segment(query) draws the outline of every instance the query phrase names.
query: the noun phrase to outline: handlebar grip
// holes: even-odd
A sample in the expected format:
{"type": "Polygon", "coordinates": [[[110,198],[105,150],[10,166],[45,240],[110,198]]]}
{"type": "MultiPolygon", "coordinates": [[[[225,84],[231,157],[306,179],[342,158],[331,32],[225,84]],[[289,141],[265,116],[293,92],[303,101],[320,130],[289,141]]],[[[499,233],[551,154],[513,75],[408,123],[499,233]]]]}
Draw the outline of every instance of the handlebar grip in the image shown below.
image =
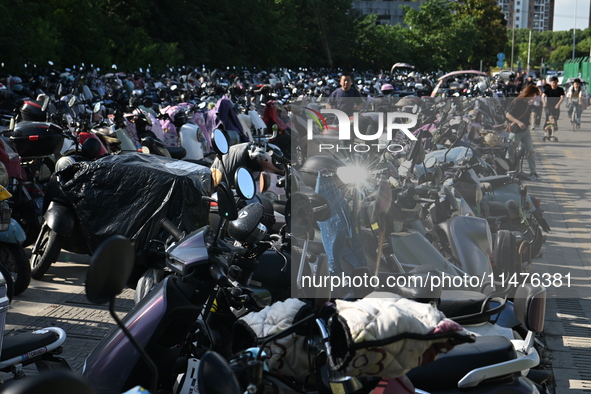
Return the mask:
{"type": "Polygon", "coordinates": [[[177,227],[167,218],[163,218],[161,221],[161,225],[172,235],[175,240],[175,241],[179,241],[183,236],[183,232],[177,227]]]}
{"type": "Polygon", "coordinates": [[[280,155],[273,153],[273,155],[272,157],[278,162],[282,164],[289,164],[290,162],[285,156],[281,155],[280,155]]]}
{"type": "Polygon", "coordinates": [[[229,280],[227,276],[224,272],[222,268],[219,264],[212,264],[209,269],[211,277],[213,278],[216,283],[222,286],[228,286],[229,282],[229,280]]]}
{"type": "Polygon", "coordinates": [[[454,162],[453,161],[451,162],[446,162],[441,164],[440,167],[442,170],[446,170],[454,166],[454,162]]]}
{"type": "Polygon", "coordinates": [[[253,292],[250,295],[251,299],[252,299],[257,307],[258,308],[262,310],[263,309],[268,306],[264,301],[253,292]]]}

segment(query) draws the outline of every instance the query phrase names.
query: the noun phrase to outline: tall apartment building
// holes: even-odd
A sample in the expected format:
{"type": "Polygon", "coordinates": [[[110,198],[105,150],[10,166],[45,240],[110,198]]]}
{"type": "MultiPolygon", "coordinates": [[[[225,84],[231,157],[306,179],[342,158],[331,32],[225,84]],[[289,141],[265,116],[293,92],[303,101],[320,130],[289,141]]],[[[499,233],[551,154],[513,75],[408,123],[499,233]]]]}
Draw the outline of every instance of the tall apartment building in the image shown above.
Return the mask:
{"type": "Polygon", "coordinates": [[[507,23],[507,28],[529,28],[535,31],[553,31],[553,20],[555,0],[497,0],[498,5],[503,9],[507,23]]]}

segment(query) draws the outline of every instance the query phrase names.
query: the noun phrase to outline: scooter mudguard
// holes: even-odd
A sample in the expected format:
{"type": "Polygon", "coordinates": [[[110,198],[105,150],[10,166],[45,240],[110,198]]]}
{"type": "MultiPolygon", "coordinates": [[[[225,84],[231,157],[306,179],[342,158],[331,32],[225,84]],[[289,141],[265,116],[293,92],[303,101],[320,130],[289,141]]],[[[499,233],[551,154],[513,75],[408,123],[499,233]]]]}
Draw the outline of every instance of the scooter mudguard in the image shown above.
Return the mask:
{"type": "Polygon", "coordinates": [[[58,234],[65,237],[70,237],[73,233],[76,222],[75,214],[68,208],[60,204],[58,204],[52,201],[44,215],[44,220],[51,229],[58,234]]]}
{"type": "Polygon", "coordinates": [[[17,244],[22,243],[26,239],[26,235],[23,229],[17,221],[11,218],[11,222],[10,222],[8,230],[0,232],[0,242],[4,243],[17,244]]]}

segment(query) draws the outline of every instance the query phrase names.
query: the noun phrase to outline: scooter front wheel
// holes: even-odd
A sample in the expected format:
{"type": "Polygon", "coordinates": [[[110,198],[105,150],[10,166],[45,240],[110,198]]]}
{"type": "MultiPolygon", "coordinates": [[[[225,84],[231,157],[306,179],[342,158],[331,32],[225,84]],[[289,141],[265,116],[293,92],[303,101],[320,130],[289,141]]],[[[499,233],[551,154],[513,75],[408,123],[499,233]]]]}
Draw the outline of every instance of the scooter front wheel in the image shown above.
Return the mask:
{"type": "Polygon", "coordinates": [[[0,245],[0,264],[6,268],[10,274],[14,282],[14,295],[19,295],[27,289],[31,279],[31,268],[25,254],[23,247],[18,244],[8,244],[4,243],[0,245]]]}
{"type": "Polygon", "coordinates": [[[37,279],[42,278],[52,264],[56,262],[60,253],[63,240],[62,236],[53,231],[47,224],[44,224],[34,247],[30,262],[32,278],[37,279]]]}
{"type": "Polygon", "coordinates": [[[163,279],[164,275],[164,271],[160,269],[150,268],[141,276],[137,283],[134,295],[134,300],[137,305],[148,293],[149,293],[151,289],[163,279]]]}

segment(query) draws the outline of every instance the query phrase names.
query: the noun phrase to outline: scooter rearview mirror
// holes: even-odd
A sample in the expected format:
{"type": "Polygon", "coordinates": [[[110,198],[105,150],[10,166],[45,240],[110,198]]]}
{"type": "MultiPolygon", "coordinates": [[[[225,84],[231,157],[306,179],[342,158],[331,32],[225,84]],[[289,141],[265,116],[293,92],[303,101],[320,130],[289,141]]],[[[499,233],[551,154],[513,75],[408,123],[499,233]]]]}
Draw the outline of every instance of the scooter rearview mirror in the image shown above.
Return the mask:
{"type": "Polygon", "coordinates": [[[109,238],[100,245],[93,256],[87,273],[86,286],[86,293],[89,300],[94,303],[98,304],[102,304],[107,302],[121,292],[125,286],[133,267],[135,259],[134,247],[128,239],[122,236],[118,235],[109,238]]]}
{"type": "Polygon", "coordinates": [[[208,351],[201,359],[198,369],[197,378],[199,391],[204,394],[241,394],[240,387],[232,370],[225,359],[217,353],[213,351],[208,351]]]}
{"type": "Polygon", "coordinates": [[[256,185],[252,176],[250,172],[244,167],[239,167],[235,174],[235,183],[236,189],[239,195],[243,198],[249,200],[253,198],[256,192],[256,185]]]}
{"type": "Polygon", "coordinates": [[[45,96],[44,101],[42,107],[42,112],[45,112],[47,109],[50,101],[50,97],[49,96],[45,96]]]}
{"type": "Polygon", "coordinates": [[[217,185],[216,190],[218,198],[218,210],[219,214],[223,219],[230,220],[234,220],[238,218],[238,212],[232,191],[229,188],[226,183],[222,182],[217,185]]]}
{"type": "Polygon", "coordinates": [[[229,147],[229,140],[226,134],[220,129],[215,129],[212,136],[212,147],[215,152],[220,156],[228,153],[229,147]]]}

